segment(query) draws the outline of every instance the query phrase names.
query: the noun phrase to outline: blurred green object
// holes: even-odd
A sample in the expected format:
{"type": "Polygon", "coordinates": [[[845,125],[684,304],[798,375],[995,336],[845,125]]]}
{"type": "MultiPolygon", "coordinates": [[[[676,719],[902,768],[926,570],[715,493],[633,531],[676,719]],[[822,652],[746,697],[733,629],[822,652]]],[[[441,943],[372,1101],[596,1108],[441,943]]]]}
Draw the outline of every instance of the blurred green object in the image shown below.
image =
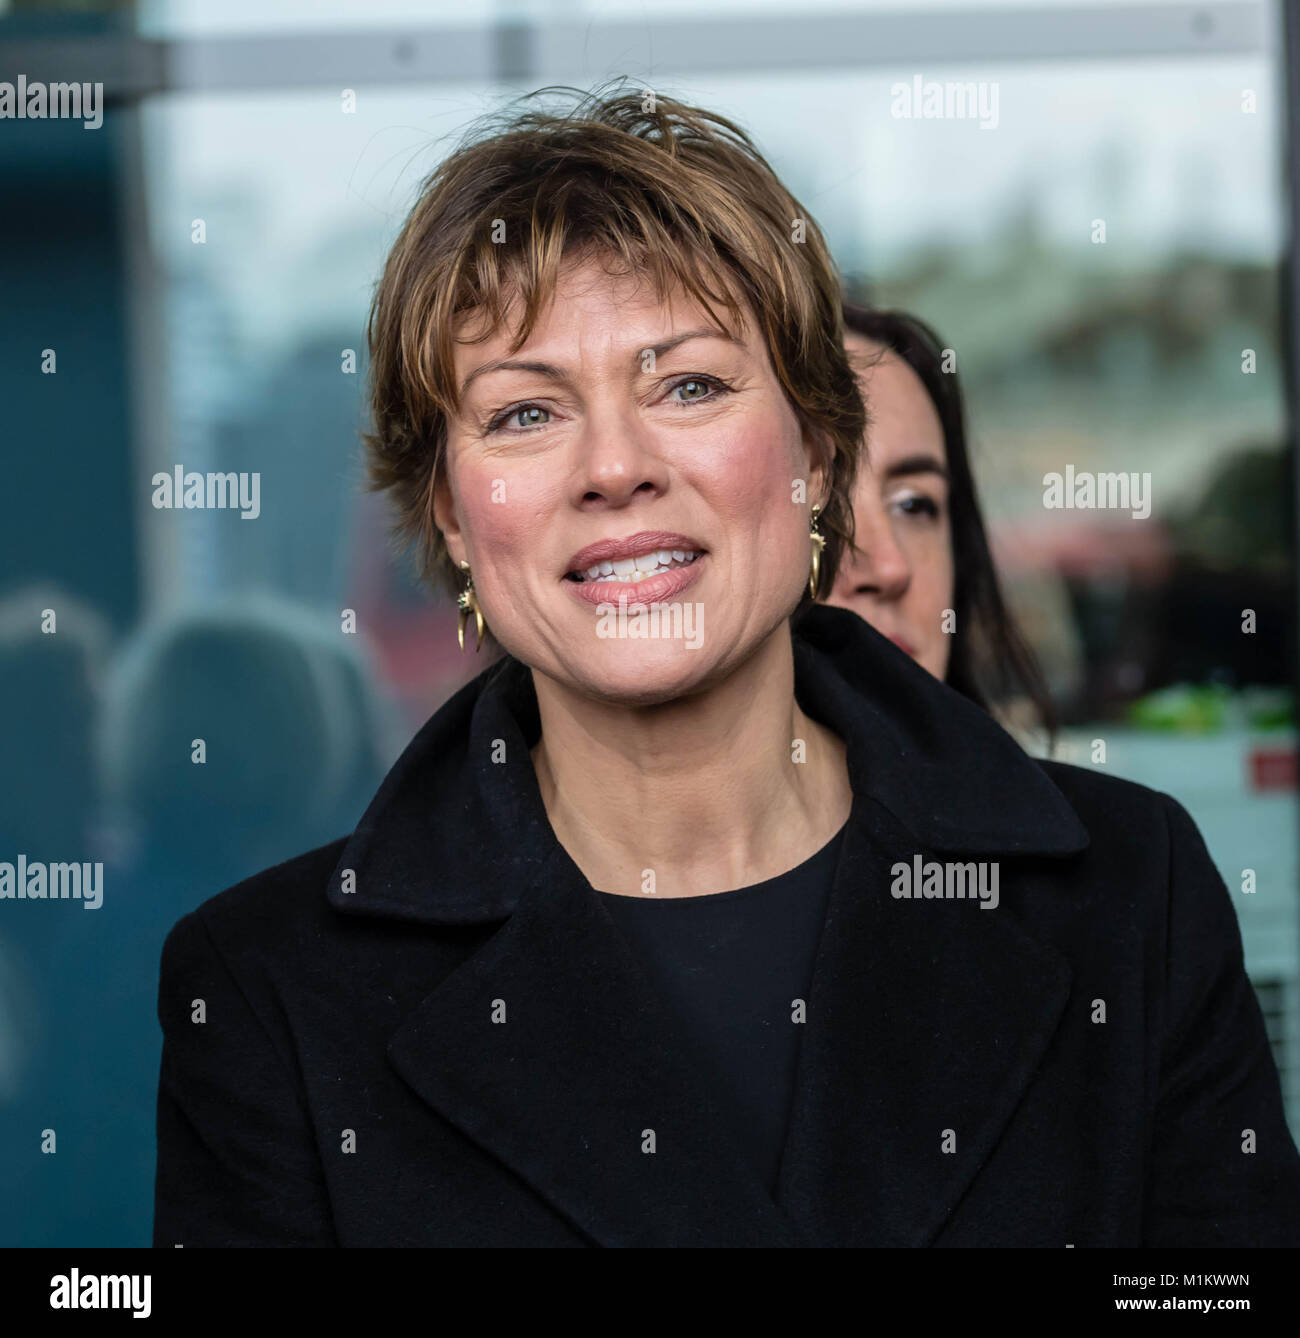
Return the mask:
{"type": "Polygon", "coordinates": [[[1136,727],[1155,731],[1194,734],[1215,733],[1230,725],[1257,730],[1286,729],[1294,724],[1294,695],[1287,689],[1258,687],[1236,692],[1221,684],[1196,685],[1179,684],[1149,694],[1133,702],[1128,709],[1127,720],[1136,727]]]}
{"type": "Polygon", "coordinates": [[[1259,730],[1273,730],[1293,727],[1295,722],[1294,699],[1292,692],[1285,688],[1260,688],[1247,689],[1242,695],[1247,724],[1252,728],[1259,730]]]}
{"type": "Polygon", "coordinates": [[[1132,703],[1129,709],[1129,721],[1140,728],[1170,732],[1205,734],[1223,729],[1228,705],[1232,696],[1230,689],[1218,684],[1198,686],[1180,684],[1154,692],[1132,703]]]}

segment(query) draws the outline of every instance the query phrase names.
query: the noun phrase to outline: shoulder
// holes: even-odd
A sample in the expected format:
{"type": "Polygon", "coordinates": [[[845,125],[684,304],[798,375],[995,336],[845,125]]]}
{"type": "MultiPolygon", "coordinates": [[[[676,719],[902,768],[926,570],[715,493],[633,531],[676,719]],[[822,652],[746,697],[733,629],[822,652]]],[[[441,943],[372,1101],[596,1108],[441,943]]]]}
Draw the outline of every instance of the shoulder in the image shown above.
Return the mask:
{"type": "Polygon", "coordinates": [[[181,956],[189,944],[189,951],[215,952],[228,962],[252,952],[269,950],[280,956],[317,938],[333,915],[325,895],[327,885],[348,840],[344,837],[262,871],[208,898],[192,911],[179,919],[169,932],[163,951],[164,961],[181,956]]]}
{"type": "Polygon", "coordinates": [[[1216,923],[1222,923],[1228,899],[1222,879],[1194,819],[1177,799],[1162,791],[1108,774],[1106,770],[1041,760],[1037,763],[1065,798],[1088,833],[1088,846],[1076,863],[1077,873],[1089,884],[1102,890],[1109,910],[1127,902],[1162,921],[1180,907],[1200,904],[1216,923]]]}
{"type": "Polygon", "coordinates": [[[1171,829],[1192,822],[1182,805],[1170,795],[1137,782],[1117,777],[1100,768],[1036,759],[1037,764],[1067,800],[1087,829],[1092,843],[1138,838],[1149,844],[1153,839],[1165,837],[1171,829]]]}
{"type": "Polygon", "coordinates": [[[1230,894],[1194,819],[1179,801],[1167,793],[1087,767],[1040,761],[1039,765],[1066,798],[1089,834],[1089,845],[1080,863],[1083,878],[1103,890],[1108,911],[1127,900],[1168,929],[1176,920],[1177,925],[1239,943],[1235,912],[1230,894]]]}

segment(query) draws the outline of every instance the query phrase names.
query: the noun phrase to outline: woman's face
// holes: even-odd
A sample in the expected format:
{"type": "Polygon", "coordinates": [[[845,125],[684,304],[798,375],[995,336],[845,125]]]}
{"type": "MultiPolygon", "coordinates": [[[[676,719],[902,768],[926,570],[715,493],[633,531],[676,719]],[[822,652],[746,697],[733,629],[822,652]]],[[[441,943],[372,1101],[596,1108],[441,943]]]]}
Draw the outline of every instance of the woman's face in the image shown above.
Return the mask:
{"type": "MultiPolygon", "coordinates": [[[[823,479],[811,446],[776,378],[753,318],[739,342],[715,332],[705,313],[680,292],[663,302],[643,280],[608,274],[599,262],[581,259],[564,267],[553,299],[522,348],[509,351],[512,328],[495,331],[482,343],[459,342],[454,370],[463,392],[459,412],[448,425],[447,466],[435,491],[435,517],[455,561],[468,560],[484,616],[500,644],[528,666],[586,695],[607,701],[648,704],[694,692],[744,662],[796,607],[810,570],[809,506],[821,499],[823,479]],[[632,540],[613,554],[591,547],[632,540]],[[652,605],[668,609],[662,617],[636,612],[652,605]],[[669,566],[654,576],[656,551],[669,566]],[[628,616],[616,617],[621,596],[628,616]]],[[[472,322],[458,330],[462,342],[482,331],[472,322]]]]}
{"type": "Polygon", "coordinates": [[[945,630],[944,612],[954,607],[954,580],[945,442],[941,422],[924,384],[904,360],[880,344],[850,332],[845,344],[859,376],[871,422],[854,498],[856,550],[845,553],[828,602],[856,612],[941,680],[947,675],[951,633],[945,630]]]}

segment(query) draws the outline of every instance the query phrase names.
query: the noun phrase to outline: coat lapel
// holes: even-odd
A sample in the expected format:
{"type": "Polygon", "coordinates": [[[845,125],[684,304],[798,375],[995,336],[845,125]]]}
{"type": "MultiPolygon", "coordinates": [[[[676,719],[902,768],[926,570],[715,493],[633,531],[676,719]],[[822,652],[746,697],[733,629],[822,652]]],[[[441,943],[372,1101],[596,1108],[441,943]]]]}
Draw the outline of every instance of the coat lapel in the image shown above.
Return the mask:
{"type": "Polygon", "coordinates": [[[815,965],[788,1135],[775,1202],[748,1165],[723,1116],[709,1105],[710,1086],[685,1060],[660,996],[572,862],[559,855],[522,897],[503,929],[424,1000],[392,1038],[389,1059],[422,1099],[517,1174],[592,1241],[605,1246],[920,1246],[930,1243],[997,1143],[1062,1015],[1071,979],[1064,957],[976,902],[899,901],[890,896],[891,867],[911,860],[917,843],[871,801],[857,801],[846,832],[815,965]],[[642,1151],[647,1129],[655,1131],[655,1153],[642,1151]],[[505,1004],[505,1022],[491,1021],[496,1000],[505,1004]]]}
{"type": "Polygon", "coordinates": [[[722,1116],[710,1106],[709,1086],[686,1062],[660,998],[576,866],[561,849],[524,894],[503,929],[424,1000],[391,1039],[389,1059],[415,1092],[480,1146],[508,1166],[594,1243],[607,1246],[786,1246],[800,1243],[796,1228],[746,1163],[722,1116]],[[492,1021],[492,1010],[504,1005],[505,1021],[492,1021]]]}
{"type": "Polygon", "coordinates": [[[889,891],[894,862],[911,862],[917,843],[870,801],[858,800],[845,840],[817,959],[778,1197],[814,1245],[915,1247],[929,1245],[991,1151],[1028,1085],[1040,1056],[1060,1022],[1069,989],[1070,969],[1061,954],[1021,933],[1001,908],[984,911],[977,901],[894,900],[889,891]],[[942,1146],[948,1129],[951,1152],[942,1146]]]}

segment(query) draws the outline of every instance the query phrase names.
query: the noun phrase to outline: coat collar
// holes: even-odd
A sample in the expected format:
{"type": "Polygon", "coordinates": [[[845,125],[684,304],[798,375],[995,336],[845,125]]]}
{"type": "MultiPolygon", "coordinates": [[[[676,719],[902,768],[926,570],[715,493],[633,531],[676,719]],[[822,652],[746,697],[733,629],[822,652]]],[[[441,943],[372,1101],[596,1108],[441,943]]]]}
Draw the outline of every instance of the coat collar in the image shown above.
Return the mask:
{"type": "MultiPolygon", "coordinates": [[[[529,754],[541,730],[530,670],[508,655],[471,681],[430,718],[396,762],[347,843],[327,892],[336,910],[451,925],[503,919],[512,912],[523,889],[563,853],[548,822],[529,754]]],[[[817,604],[804,615],[794,635],[795,693],[801,707],[844,739],[854,796],[880,805],[910,834],[919,849],[972,856],[1073,855],[1087,847],[1088,835],[1068,802],[1043,771],[985,712],[928,674],[860,618],[844,610],[817,604]]]]}

